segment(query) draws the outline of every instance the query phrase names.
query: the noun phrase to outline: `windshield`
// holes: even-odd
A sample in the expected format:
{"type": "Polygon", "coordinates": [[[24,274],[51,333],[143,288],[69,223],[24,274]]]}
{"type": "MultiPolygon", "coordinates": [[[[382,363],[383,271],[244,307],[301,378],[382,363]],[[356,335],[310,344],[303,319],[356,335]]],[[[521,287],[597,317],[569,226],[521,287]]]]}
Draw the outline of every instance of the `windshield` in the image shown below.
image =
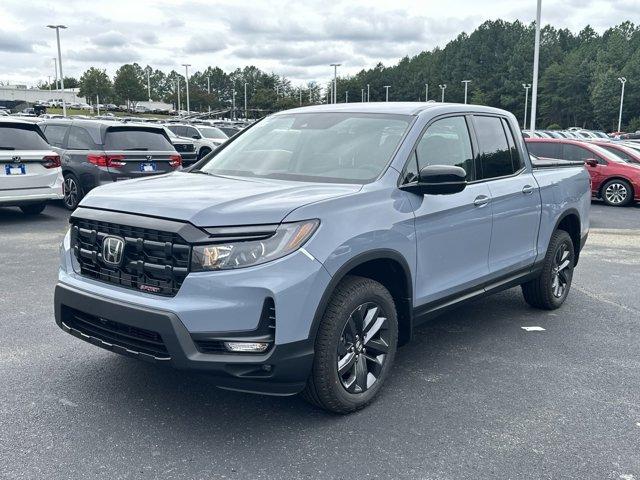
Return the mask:
{"type": "Polygon", "coordinates": [[[207,138],[228,138],[226,134],[219,129],[214,127],[199,127],[199,130],[204,137],[207,138]]]}
{"type": "Polygon", "coordinates": [[[26,125],[20,124],[2,123],[0,126],[0,150],[51,150],[49,145],[40,133],[39,127],[35,125],[26,125]]]}
{"type": "Polygon", "coordinates": [[[276,178],[303,181],[342,183],[366,183],[378,177],[390,160],[413,117],[402,115],[340,113],[278,114],[265,119],[244,133],[213,157],[200,169],[206,173],[214,174],[276,178]]]}

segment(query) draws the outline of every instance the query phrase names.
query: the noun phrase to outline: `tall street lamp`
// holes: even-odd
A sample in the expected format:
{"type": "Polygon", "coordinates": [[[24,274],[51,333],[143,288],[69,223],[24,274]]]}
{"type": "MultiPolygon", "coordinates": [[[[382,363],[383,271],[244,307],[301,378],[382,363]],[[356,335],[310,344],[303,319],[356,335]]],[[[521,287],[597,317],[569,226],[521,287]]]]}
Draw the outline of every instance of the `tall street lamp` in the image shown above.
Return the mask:
{"type": "Polygon", "coordinates": [[[533,73],[532,96],[532,100],[530,124],[529,129],[535,132],[536,124],[537,92],[538,82],[539,58],[540,42],[541,5],[541,0],[537,0],[536,28],[535,29],[534,58],[533,73]]]}
{"type": "Polygon", "coordinates": [[[345,103],[348,103],[348,96],[349,92],[347,90],[345,93],[345,103]]]}
{"type": "Polygon", "coordinates": [[[186,103],[187,115],[190,115],[190,108],[189,87],[189,82],[188,67],[192,65],[186,63],[181,65],[185,67],[185,73],[186,93],[186,103]]]}
{"type": "Polygon", "coordinates": [[[149,102],[151,102],[150,83],[150,69],[147,69],[146,71],[147,79],[148,97],[149,102]]]}
{"type": "Polygon", "coordinates": [[[179,77],[176,78],[176,82],[177,102],[177,108],[178,116],[180,116],[180,86],[179,77]]]}
{"type": "Polygon", "coordinates": [[[366,99],[368,99],[365,101],[370,102],[370,84],[367,84],[367,95],[366,99]]]}
{"type": "Polygon", "coordinates": [[[247,88],[248,84],[246,81],[244,84],[244,105],[245,121],[248,117],[247,98],[247,88]]]}
{"type": "Polygon", "coordinates": [[[447,85],[445,84],[439,84],[439,88],[441,89],[441,102],[444,103],[445,91],[445,90],[447,87],[447,85]]]}
{"type": "Polygon", "coordinates": [[[622,111],[623,107],[624,94],[625,84],[627,80],[625,77],[619,77],[618,79],[620,82],[622,87],[621,92],[620,107],[619,111],[618,126],[618,132],[622,131],[621,130],[622,111]]]}
{"type": "Polygon", "coordinates": [[[522,85],[525,90],[525,102],[524,113],[523,126],[523,130],[526,130],[527,108],[528,110],[528,97],[529,89],[530,89],[532,85],[523,83],[522,85]]]}
{"type": "Polygon", "coordinates": [[[428,84],[425,84],[425,102],[429,101],[428,100],[428,84]]]}
{"type": "MultiPolygon", "coordinates": [[[[64,94],[64,84],[62,64],[61,56],[60,37],[59,33],[60,29],[64,29],[68,28],[64,25],[47,25],[47,27],[56,30],[56,34],[58,57],[58,65],[60,72],[60,83],[61,89],[64,94]]],[[[62,101],[63,105],[63,116],[66,117],[66,102],[63,95],[62,101]]]]}
{"type": "Polygon", "coordinates": [[[55,57],[53,57],[54,68],[55,84],[55,89],[57,92],[58,88],[58,77],[57,62],[57,58],[55,57]]]}
{"type": "Polygon", "coordinates": [[[464,83],[464,104],[467,104],[467,100],[468,84],[472,81],[470,80],[463,80],[462,83],[464,83]]]}
{"type": "Polygon", "coordinates": [[[340,64],[335,63],[329,65],[334,67],[334,72],[333,91],[333,103],[337,103],[337,67],[342,65],[340,64]]]}
{"type": "Polygon", "coordinates": [[[388,102],[389,96],[389,91],[390,85],[386,85],[384,86],[385,90],[385,101],[388,102]]]}
{"type": "Polygon", "coordinates": [[[365,99],[364,92],[364,88],[362,88],[361,91],[361,103],[364,103],[365,99]]]}

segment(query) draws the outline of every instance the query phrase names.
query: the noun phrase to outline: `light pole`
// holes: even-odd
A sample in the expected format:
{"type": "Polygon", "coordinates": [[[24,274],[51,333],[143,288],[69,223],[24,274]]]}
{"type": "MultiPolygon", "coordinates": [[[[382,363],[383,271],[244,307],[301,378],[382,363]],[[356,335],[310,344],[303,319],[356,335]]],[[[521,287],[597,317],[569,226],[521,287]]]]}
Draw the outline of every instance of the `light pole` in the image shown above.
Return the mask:
{"type": "Polygon", "coordinates": [[[367,84],[367,98],[366,96],[367,102],[370,102],[370,84],[367,84]]]}
{"type": "Polygon", "coordinates": [[[348,103],[348,96],[349,92],[347,91],[345,91],[345,103],[348,103]]]}
{"type": "Polygon", "coordinates": [[[385,90],[385,101],[388,102],[389,96],[389,91],[390,85],[386,85],[384,86],[385,90]]]}
{"type": "Polygon", "coordinates": [[[148,68],[146,72],[147,76],[147,81],[148,95],[148,99],[151,103],[150,85],[150,73],[148,68]]]}
{"type": "Polygon", "coordinates": [[[236,120],[236,108],[235,103],[236,97],[236,93],[235,89],[233,89],[232,96],[232,119],[235,120],[236,120]]]}
{"type": "Polygon", "coordinates": [[[365,98],[364,93],[364,89],[365,88],[361,89],[361,102],[364,103],[365,98]]]}
{"type": "Polygon", "coordinates": [[[445,91],[445,90],[447,87],[447,85],[445,84],[439,84],[439,88],[441,89],[441,102],[444,103],[445,91]]]}
{"type": "Polygon", "coordinates": [[[329,65],[334,67],[334,72],[333,91],[333,103],[337,103],[337,67],[342,65],[340,64],[335,63],[329,65]]]}
{"type": "Polygon", "coordinates": [[[51,77],[52,76],[48,75],[48,82],[50,94],[51,94],[52,87],[51,86],[51,77]]]}
{"type": "Polygon", "coordinates": [[[472,81],[470,80],[463,80],[462,83],[464,83],[464,104],[467,104],[467,100],[468,84],[472,81]]]}
{"type": "Polygon", "coordinates": [[[537,0],[536,28],[535,29],[534,56],[533,74],[532,95],[532,101],[530,123],[529,129],[535,132],[536,124],[537,92],[538,82],[538,76],[540,41],[541,6],[541,0],[537,0]]]}
{"type": "Polygon", "coordinates": [[[302,106],[302,87],[300,87],[299,90],[299,105],[302,106]]]}
{"type": "MultiPolygon", "coordinates": [[[[67,27],[63,25],[47,25],[47,27],[56,30],[56,35],[58,55],[58,67],[60,71],[60,83],[61,89],[64,95],[64,83],[62,66],[61,53],[60,41],[60,37],[59,33],[60,29],[66,29],[67,27]]],[[[63,95],[62,101],[63,107],[63,116],[66,117],[66,103],[63,95]]]]}
{"type": "Polygon", "coordinates": [[[526,130],[526,123],[528,104],[528,97],[529,89],[531,88],[531,84],[527,84],[523,83],[522,85],[525,90],[525,102],[524,113],[523,126],[523,130],[526,130]]]}
{"type": "Polygon", "coordinates": [[[622,87],[621,92],[620,107],[619,111],[618,126],[618,132],[622,131],[621,130],[622,111],[623,107],[624,94],[625,84],[627,80],[625,77],[619,77],[618,79],[620,82],[622,87]]]}
{"type": "MultiPolygon", "coordinates": [[[[211,92],[210,89],[210,76],[207,76],[207,90],[209,96],[211,92]]],[[[208,110],[210,113],[211,109],[210,102],[210,98],[208,98],[208,110]]]]}
{"type": "Polygon", "coordinates": [[[429,101],[428,100],[428,84],[425,84],[425,102],[429,101]]]}
{"type": "Polygon", "coordinates": [[[186,63],[181,65],[185,67],[185,72],[186,92],[186,101],[187,115],[190,115],[190,107],[189,88],[189,84],[188,67],[192,65],[186,63]]]}
{"type": "Polygon", "coordinates": [[[248,84],[246,81],[244,84],[244,105],[245,121],[248,117],[247,98],[247,88],[248,84]]]}
{"type": "Polygon", "coordinates": [[[58,88],[58,77],[57,62],[57,58],[53,57],[54,67],[55,85],[55,89],[57,92],[58,88]]]}
{"type": "Polygon", "coordinates": [[[180,92],[179,77],[177,77],[176,82],[177,100],[177,108],[178,116],[180,116],[180,92]]]}

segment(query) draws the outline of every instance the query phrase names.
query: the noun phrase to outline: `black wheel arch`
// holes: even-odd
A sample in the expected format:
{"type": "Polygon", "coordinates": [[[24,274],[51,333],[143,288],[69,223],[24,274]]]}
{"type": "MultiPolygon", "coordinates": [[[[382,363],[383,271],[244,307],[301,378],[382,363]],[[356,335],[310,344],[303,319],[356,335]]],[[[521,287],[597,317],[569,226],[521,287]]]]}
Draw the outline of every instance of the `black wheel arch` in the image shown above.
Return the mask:
{"type": "Polygon", "coordinates": [[[561,214],[557,220],[551,235],[558,230],[563,230],[567,232],[571,238],[574,248],[575,259],[574,266],[578,264],[579,257],[582,243],[581,242],[581,224],[580,215],[577,209],[573,208],[569,208],[561,214]]]}
{"type": "Polygon", "coordinates": [[[380,283],[388,289],[396,304],[398,319],[398,345],[406,344],[412,338],[413,322],[413,285],[411,272],[408,263],[402,254],[395,250],[389,249],[377,249],[358,254],[347,261],[337,270],[323,294],[314,316],[310,332],[310,337],[314,342],[323,315],[336,286],[348,275],[355,275],[370,278],[380,283]],[[388,269],[392,269],[392,275],[389,275],[388,269]]]}

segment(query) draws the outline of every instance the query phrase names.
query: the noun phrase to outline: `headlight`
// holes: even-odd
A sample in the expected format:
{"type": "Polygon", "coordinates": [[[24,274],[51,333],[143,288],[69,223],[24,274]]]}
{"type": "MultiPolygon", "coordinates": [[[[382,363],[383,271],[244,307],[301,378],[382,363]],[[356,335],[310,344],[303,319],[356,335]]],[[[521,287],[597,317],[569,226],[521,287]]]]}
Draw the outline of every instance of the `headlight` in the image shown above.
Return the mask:
{"type": "Polygon", "coordinates": [[[271,237],[259,240],[237,241],[233,242],[194,246],[192,252],[191,271],[206,271],[232,269],[257,265],[283,257],[297,250],[313,235],[319,224],[319,220],[315,219],[299,222],[281,224],[271,237]]]}

